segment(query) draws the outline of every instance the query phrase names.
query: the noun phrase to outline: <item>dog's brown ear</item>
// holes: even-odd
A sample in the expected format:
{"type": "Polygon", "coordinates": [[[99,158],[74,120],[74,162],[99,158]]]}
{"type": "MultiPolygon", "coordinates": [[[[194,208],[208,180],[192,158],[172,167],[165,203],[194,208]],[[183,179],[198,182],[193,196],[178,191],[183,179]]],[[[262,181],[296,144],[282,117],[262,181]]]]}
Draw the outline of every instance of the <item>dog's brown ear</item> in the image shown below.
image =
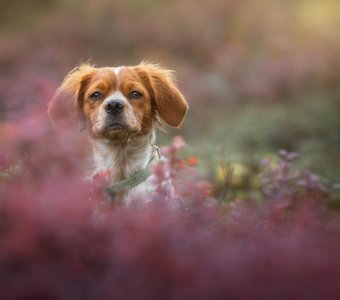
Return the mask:
{"type": "Polygon", "coordinates": [[[174,81],[174,72],[169,70],[164,69],[152,64],[143,64],[142,62],[142,67],[146,69],[147,71],[152,91],[153,100],[160,117],[169,125],[175,127],[180,127],[187,113],[189,107],[184,97],[176,87],[174,81]]]}
{"type": "Polygon", "coordinates": [[[81,116],[80,111],[82,103],[82,98],[86,85],[91,78],[94,74],[96,69],[89,65],[85,64],[72,70],[66,77],[61,85],[57,90],[52,100],[48,105],[48,110],[47,112],[53,125],[57,127],[64,124],[70,124],[77,123],[81,116]]]}

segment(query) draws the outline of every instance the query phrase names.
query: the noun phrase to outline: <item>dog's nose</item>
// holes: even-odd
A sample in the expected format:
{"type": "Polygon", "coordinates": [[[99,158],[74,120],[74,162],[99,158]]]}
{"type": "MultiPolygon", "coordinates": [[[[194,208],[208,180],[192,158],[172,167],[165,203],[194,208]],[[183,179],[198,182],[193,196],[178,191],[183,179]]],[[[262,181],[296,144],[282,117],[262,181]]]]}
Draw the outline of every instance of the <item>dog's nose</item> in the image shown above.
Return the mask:
{"type": "Polygon", "coordinates": [[[115,100],[111,100],[105,105],[105,109],[107,113],[112,114],[116,114],[120,113],[123,109],[124,108],[124,104],[121,100],[117,99],[113,99],[115,100]]]}

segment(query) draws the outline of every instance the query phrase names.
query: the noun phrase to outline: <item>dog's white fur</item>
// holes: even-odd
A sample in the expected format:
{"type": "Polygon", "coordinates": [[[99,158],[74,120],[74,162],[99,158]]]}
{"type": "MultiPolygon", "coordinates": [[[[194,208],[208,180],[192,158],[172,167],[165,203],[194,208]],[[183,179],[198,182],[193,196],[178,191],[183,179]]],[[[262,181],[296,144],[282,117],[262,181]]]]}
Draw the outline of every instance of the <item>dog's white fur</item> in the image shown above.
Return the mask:
{"type": "MultiPolygon", "coordinates": [[[[168,165],[168,161],[164,158],[158,158],[159,153],[154,146],[156,136],[155,133],[155,129],[152,129],[148,135],[138,137],[128,142],[124,145],[113,145],[104,140],[91,140],[93,148],[93,157],[95,168],[95,170],[91,177],[93,177],[109,170],[109,174],[111,182],[118,182],[117,174],[123,174],[124,178],[129,177],[140,170],[146,168],[151,158],[154,157],[165,164],[163,169],[164,173],[163,175],[164,179],[161,185],[163,191],[167,191],[162,196],[168,199],[174,199],[174,189],[170,174],[170,169],[168,165]]],[[[155,191],[155,185],[156,179],[153,173],[149,178],[130,190],[128,192],[124,197],[124,205],[130,205],[134,200],[138,200],[140,196],[144,196],[143,201],[148,201],[152,198],[145,198],[145,195],[155,191]]]]}
{"type": "Polygon", "coordinates": [[[136,137],[130,141],[128,141],[124,144],[113,144],[105,139],[90,139],[93,147],[93,155],[95,167],[93,175],[110,170],[110,176],[112,181],[115,182],[119,180],[118,175],[122,176],[126,178],[132,175],[141,169],[145,168],[150,160],[152,155],[156,155],[153,152],[153,146],[155,142],[155,131],[153,128],[148,135],[136,137]]]}

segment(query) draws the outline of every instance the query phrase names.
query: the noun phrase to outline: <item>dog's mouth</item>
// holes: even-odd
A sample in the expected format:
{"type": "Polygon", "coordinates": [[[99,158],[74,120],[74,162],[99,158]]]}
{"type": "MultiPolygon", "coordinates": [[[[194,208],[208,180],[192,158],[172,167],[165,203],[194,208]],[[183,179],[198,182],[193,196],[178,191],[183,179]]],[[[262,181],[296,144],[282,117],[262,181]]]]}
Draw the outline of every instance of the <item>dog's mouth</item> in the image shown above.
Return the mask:
{"type": "Polygon", "coordinates": [[[106,126],[107,130],[112,131],[121,131],[128,130],[128,126],[125,124],[123,124],[119,122],[111,122],[106,126]]]}
{"type": "Polygon", "coordinates": [[[95,138],[106,138],[106,139],[119,141],[120,140],[125,140],[129,138],[139,134],[140,130],[140,127],[137,122],[129,122],[122,118],[107,118],[105,122],[100,126],[96,123],[92,126],[92,130],[91,135],[95,138]]]}
{"type": "Polygon", "coordinates": [[[100,136],[104,137],[110,140],[122,141],[132,137],[136,135],[139,131],[135,128],[124,122],[114,121],[112,121],[107,123],[101,132],[100,136]]]}

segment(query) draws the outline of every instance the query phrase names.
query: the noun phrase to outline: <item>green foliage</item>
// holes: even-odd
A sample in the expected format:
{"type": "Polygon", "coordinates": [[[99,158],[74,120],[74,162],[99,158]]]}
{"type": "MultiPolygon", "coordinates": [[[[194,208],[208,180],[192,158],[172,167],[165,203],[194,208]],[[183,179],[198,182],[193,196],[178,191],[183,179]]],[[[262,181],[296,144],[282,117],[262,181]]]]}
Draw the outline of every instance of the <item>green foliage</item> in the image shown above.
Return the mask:
{"type": "Polygon", "coordinates": [[[216,117],[213,122],[206,122],[198,124],[199,120],[191,119],[187,126],[186,137],[191,145],[198,145],[193,147],[196,153],[211,160],[214,165],[216,155],[218,160],[222,159],[233,162],[242,162],[246,163],[252,160],[259,161],[264,154],[270,153],[275,154],[280,148],[303,153],[300,165],[309,168],[335,180],[340,180],[340,172],[337,164],[340,160],[340,140],[338,132],[340,121],[338,114],[340,103],[320,92],[300,97],[289,102],[282,102],[266,105],[250,104],[236,112],[226,108],[224,112],[216,117]],[[193,135],[190,128],[196,128],[193,135]]]}

